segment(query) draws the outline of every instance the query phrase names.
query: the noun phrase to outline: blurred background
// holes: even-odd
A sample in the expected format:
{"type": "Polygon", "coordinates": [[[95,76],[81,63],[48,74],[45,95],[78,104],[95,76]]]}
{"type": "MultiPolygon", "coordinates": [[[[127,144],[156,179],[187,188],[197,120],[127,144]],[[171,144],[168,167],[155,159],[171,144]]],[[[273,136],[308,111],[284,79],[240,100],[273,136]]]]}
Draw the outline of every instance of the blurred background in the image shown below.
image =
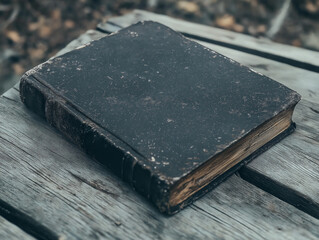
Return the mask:
{"type": "Polygon", "coordinates": [[[89,29],[94,29],[99,22],[106,21],[111,17],[124,14],[136,8],[155,12],[186,20],[242,33],[258,37],[267,37],[274,41],[319,51],[319,0],[271,0],[267,1],[255,0],[137,0],[98,0],[94,1],[84,0],[0,0],[0,94],[18,82],[20,76],[27,70],[51,57],[68,43],[89,29]]]}

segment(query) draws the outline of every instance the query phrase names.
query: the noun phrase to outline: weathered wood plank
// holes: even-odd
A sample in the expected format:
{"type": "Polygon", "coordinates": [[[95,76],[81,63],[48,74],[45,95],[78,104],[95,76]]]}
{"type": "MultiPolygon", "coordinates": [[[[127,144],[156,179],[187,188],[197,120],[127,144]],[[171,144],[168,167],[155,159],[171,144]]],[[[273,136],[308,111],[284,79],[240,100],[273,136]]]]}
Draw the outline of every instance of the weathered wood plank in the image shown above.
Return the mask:
{"type": "MultiPolygon", "coordinates": [[[[259,239],[277,236],[277,238],[295,238],[294,233],[288,234],[291,230],[308,239],[318,238],[318,221],[306,215],[242,181],[235,176],[215,190],[178,215],[168,219],[160,215],[141,198],[132,191],[123,183],[97,163],[89,159],[80,151],[65,140],[44,122],[25,109],[21,106],[16,90],[11,90],[5,94],[0,103],[5,100],[7,109],[13,113],[1,115],[0,120],[1,129],[0,136],[7,136],[0,139],[6,149],[5,156],[9,158],[9,164],[4,165],[0,161],[0,169],[7,175],[0,174],[0,197],[15,203],[15,206],[42,222],[48,227],[53,227],[53,231],[72,238],[84,238],[94,236],[140,237],[138,231],[146,232],[142,238],[174,238],[186,236],[195,238],[202,237],[244,238],[249,237],[259,239]],[[12,119],[19,119],[20,127],[12,128],[8,121],[12,123],[12,119]],[[28,202],[25,207],[16,197],[16,193],[28,202]],[[15,177],[14,172],[10,175],[8,168],[19,169],[15,177]],[[51,215],[53,211],[54,219],[45,219],[45,212],[51,215]],[[14,140],[16,148],[10,144],[7,137],[14,140]],[[114,198],[120,196],[120,201],[108,198],[109,194],[114,198]],[[133,218],[140,212],[142,216],[137,220],[133,218]],[[82,226],[86,226],[83,230],[74,234],[82,226]],[[21,147],[22,142],[30,147],[21,147]],[[117,229],[126,227],[121,230],[119,236],[117,229]],[[37,154],[39,147],[42,154],[37,154]],[[11,180],[12,178],[16,180],[16,185],[11,180]],[[191,226],[191,222],[199,222],[191,226]],[[299,222],[305,223],[298,227],[299,222]],[[12,129],[9,135],[7,129],[12,129]],[[266,221],[262,215],[267,215],[266,221]],[[11,187],[10,191],[3,190],[11,187]],[[179,223],[174,229],[175,222],[179,223]],[[112,189],[115,195],[110,194],[112,189]],[[225,216],[230,213],[235,215],[225,216]],[[2,181],[2,177],[8,181],[2,181]],[[250,224],[256,224],[253,228],[250,224]],[[60,224],[55,225],[55,221],[60,224]],[[266,236],[263,231],[267,232],[266,236]]],[[[309,106],[300,110],[300,114],[294,117],[297,122],[305,118],[309,120],[305,124],[299,127],[301,136],[311,136],[316,140],[317,134],[311,134],[314,118],[309,112],[317,113],[317,105],[305,102],[304,106],[309,106]]],[[[305,185],[312,180],[310,175],[306,175],[305,185]]]]}
{"type": "MultiPolygon", "coordinates": [[[[319,74],[313,72],[298,68],[292,67],[286,64],[281,63],[250,54],[223,47],[213,44],[196,40],[201,44],[237,61],[269,77],[274,79],[279,82],[297,91],[302,95],[303,99],[317,103],[319,103],[319,74]]],[[[82,35],[77,39],[71,42],[61,53],[64,53],[71,50],[92,40],[98,39],[103,36],[107,36],[97,31],[90,30],[90,39],[86,34],[82,35]]]]}
{"type": "Polygon", "coordinates": [[[0,198],[38,221],[43,225],[60,236],[64,236],[68,239],[93,239],[97,238],[128,239],[210,239],[214,238],[233,239],[319,239],[319,220],[314,218],[244,181],[235,175],[192,205],[173,217],[166,217],[160,214],[144,199],[137,194],[100,164],[86,156],[81,150],[67,141],[44,121],[28,110],[20,103],[17,90],[13,89],[0,99],[0,138],[1,149],[0,154],[0,198]]]}
{"type": "Polygon", "coordinates": [[[287,63],[291,65],[314,71],[319,72],[319,53],[312,51],[287,45],[276,43],[264,38],[256,38],[243,34],[237,33],[230,31],[185,21],[158,14],[140,10],[136,10],[131,13],[123,16],[112,18],[107,22],[113,24],[107,27],[107,23],[99,23],[98,28],[105,31],[109,31],[111,27],[111,33],[119,27],[125,27],[138,21],[149,20],[160,22],[170,27],[175,30],[194,38],[201,39],[207,42],[214,43],[218,45],[239,50],[243,52],[252,53],[260,56],[278,61],[287,63]]]}
{"type": "Polygon", "coordinates": [[[1,216],[28,234],[39,240],[57,240],[59,237],[53,232],[49,229],[42,225],[34,219],[29,216],[26,214],[13,207],[8,203],[0,199],[0,216],[1,216]]]}
{"type": "MultiPolygon", "coordinates": [[[[303,99],[319,103],[319,75],[318,73],[295,67],[289,65],[251,54],[224,47],[214,44],[193,39],[203,45],[228,57],[261,73],[297,91],[302,95],[303,99]]],[[[127,25],[123,24],[124,20],[130,22],[138,21],[131,19],[133,15],[125,15],[125,16],[113,18],[110,19],[111,23],[108,25],[106,22],[103,26],[104,29],[115,30],[112,24],[117,24],[121,26],[127,25]]],[[[179,20],[179,25],[174,30],[181,30],[185,27],[189,27],[187,22],[179,20]]],[[[164,16],[164,21],[160,23],[166,24],[168,17],[164,16]]],[[[162,17],[153,19],[161,22],[162,17]]],[[[304,56],[310,56],[307,50],[304,54],[304,56]]],[[[293,56],[294,53],[290,51],[289,55],[293,56]]],[[[282,49],[278,52],[283,52],[287,50],[282,49]]],[[[137,15],[141,17],[145,15],[137,15]]],[[[271,48],[271,45],[266,48],[271,48]]],[[[192,30],[196,32],[196,29],[192,30]]]]}
{"type": "Polygon", "coordinates": [[[298,123],[297,130],[297,131],[301,133],[308,138],[311,138],[316,141],[319,142],[319,107],[318,109],[319,102],[318,104],[312,103],[310,103],[306,101],[302,101],[296,106],[297,112],[299,114],[294,114],[293,116],[293,120],[298,123]]]}
{"type": "Polygon", "coordinates": [[[16,226],[0,216],[0,239],[6,240],[10,240],[10,239],[14,240],[19,239],[28,240],[32,240],[36,239],[26,233],[16,226]]]}
{"type": "Polygon", "coordinates": [[[249,67],[254,70],[267,76],[285,85],[301,94],[302,98],[315,103],[319,103],[319,73],[313,72],[299,68],[293,67],[289,65],[271,60],[250,54],[245,53],[231,49],[200,41],[197,42],[220,53],[228,57],[233,59],[238,62],[249,67]]]}
{"type": "Polygon", "coordinates": [[[312,104],[308,102],[303,101],[296,107],[294,119],[299,124],[294,134],[289,136],[260,156],[240,171],[242,177],[250,182],[280,198],[319,219],[319,133],[319,105],[312,104]]]}
{"type": "MultiPolygon", "coordinates": [[[[318,116],[319,108],[317,104],[302,100],[297,106],[293,118],[297,125],[296,133],[288,137],[289,140],[283,140],[292,146],[297,145],[301,145],[311,152],[306,156],[295,151],[285,154],[284,150],[278,153],[277,148],[284,148],[284,145],[278,144],[265,153],[266,158],[258,158],[242,170],[242,175],[245,179],[258,186],[268,191],[273,190],[271,193],[307,212],[313,216],[319,217],[319,185],[314,183],[318,182],[319,174],[319,167],[313,163],[318,161],[319,148],[316,147],[319,141],[319,125],[318,116]],[[297,169],[305,169],[306,172],[298,172],[297,169]],[[299,185],[295,185],[295,181],[300,181],[299,185]],[[272,171],[277,168],[282,171],[272,171]],[[309,167],[311,174],[306,171],[309,167]],[[313,142],[306,138],[310,138],[316,142],[313,142]],[[268,181],[263,181],[266,176],[268,181]],[[290,154],[295,157],[293,159],[290,154]],[[268,166],[271,162],[271,167],[268,166]],[[258,164],[258,169],[255,168],[258,164]],[[293,143],[290,142],[292,138],[293,143]]],[[[315,89],[316,84],[319,74],[293,67],[249,54],[202,42],[201,43],[221,52],[225,55],[256,69],[299,92],[307,94],[304,98],[309,100],[316,101],[319,92],[319,88],[313,95],[310,91],[315,89]],[[303,86],[310,86],[308,90],[303,86]]],[[[65,49],[65,52],[75,48],[91,40],[86,33],[69,44],[65,49]]],[[[94,31],[90,31],[90,38],[97,39],[101,37],[101,33],[94,31]]],[[[291,148],[287,150],[291,151],[291,148]]]]}
{"type": "MultiPolygon", "coordinates": [[[[246,167],[242,169],[241,176],[245,179],[287,202],[292,204],[315,217],[319,218],[319,185],[317,184],[319,179],[319,159],[318,151],[319,147],[318,143],[319,137],[319,109],[317,105],[310,102],[302,101],[297,107],[294,119],[298,126],[296,133],[284,140],[282,144],[278,144],[265,153],[263,157],[258,158],[246,167]],[[291,152],[297,146],[301,154],[295,154],[295,151],[291,152]]],[[[260,57],[202,41],[197,41],[201,44],[254,69],[297,91],[306,99],[315,103],[319,103],[319,74],[260,57]]],[[[111,19],[111,23],[122,26],[123,18],[119,18],[111,19]]],[[[182,21],[177,29],[183,32],[182,21]]],[[[134,22],[135,20],[129,18],[128,22],[134,22]]],[[[103,26],[107,28],[107,23],[103,26]]],[[[166,16],[164,24],[167,20],[166,16]]]]}
{"type": "MultiPolygon", "coordinates": [[[[284,140],[283,144],[278,144],[265,153],[265,158],[261,157],[254,161],[241,171],[243,177],[256,185],[307,212],[315,217],[319,218],[319,185],[317,184],[319,179],[319,154],[318,150],[319,130],[319,110],[318,105],[302,101],[297,107],[296,113],[294,119],[298,126],[296,133],[284,140]],[[297,149],[301,154],[295,154],[295,151],[291,152],[292,149],[297,149]]],[[[301,93],[304,99],[317,103],[319,103],[319,74],[260,57],[202,41],[197,41],[201,44],[252,68],[301,93]]],[[[131,17],[137,15],[129,15],[127,20],[126,16],[118,18],[111,19],[111,23],[123,26],[128,22],[131,23],[137,21],[131,17]]],[[[173,27],[183,33],[186,23],[178,20],[180,25],[173,27]]],[[[161,17],[153,19],[165,23],[170,22],[168,17],[163,16],[163,20],[161,17]]],[[[144,12],[140,12],[138,19],[144,18],[144,12]]],[[[106,23],[104,27],[109,29],[106,23]]],[[[280,53],[286,49],[280,49],[280,53]]],[[[304,56],[308,56],[307,50],[304,56]]],[[[198,33],[197,28],[194,33],[198,33]]],[[[292,56],[294,53],[289,52],[292,56]]]]}

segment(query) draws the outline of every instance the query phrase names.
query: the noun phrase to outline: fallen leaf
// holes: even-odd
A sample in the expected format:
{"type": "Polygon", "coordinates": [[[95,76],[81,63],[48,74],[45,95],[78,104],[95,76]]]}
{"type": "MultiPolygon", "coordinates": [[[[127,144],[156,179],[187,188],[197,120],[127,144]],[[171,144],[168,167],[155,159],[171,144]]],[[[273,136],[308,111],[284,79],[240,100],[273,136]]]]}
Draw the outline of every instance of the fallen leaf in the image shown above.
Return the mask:
{"type": "Polygon", "coordinates": [[[292,41],[292,45],[298,47],[302,46],[301,45],[301,41],[298,39],[296,39],[292,41]]]}
{"type": "Polygon", "coordinates": [[[219,18],[217,18],[216,22],[217,26],[228,29],[233,28],[231,27],[235,24],[235,20],[233,16],[227,14],[219,18]]]}
{"type": "Polygon", "coordinates": [[[306,6],[305,6],[308,12],[313,13],[315,13],[319,10],[317,6],[313,3],[309,1],[307,1],[306,6]]]}
{"type": "Polygon", "coordinates": [[[69,29],[74,27],[75,25],[74,21],[70,20],[66,20],[64,23],[64,25],[66,28],[70,28],[69,29]]]}
{"type": "Polygon", "coordinates": [[[199,8],[198,4],[197,4],[193,2],[183,1],[179,1],[177,4],[177,8],[180,10],[182,10],[186,12],[194,14],[199,12],[200,9],[199,8]]]}
{"type": "Polygon", "coordinates": [[[16,63],[12,65],[13,69],[15,73],[15,74],[20,75],[22,75],[25,71],[24,67],[20,64],[16,63]]]}
{"type": "Polygon", "coordinates": [[[45,52],[41,49],[34,48],[30,48],[29,50],[28,48],[28,53],[29,53],[31,58],[34,59],[41,59],[44,55],[45,52]]]}
{"type": "Polygon", "coordinates": [[[61,19],[61,11],[58,9],[54,9],[52,12],[52,17],[54,20],[58,20],[61,19]]]}
{"type": "Polygon", "coordinates": [[[262,24],[257,27],[257,31],[258,33],[262,33],[266,32],[266,26],[263,24],[262,24]]]}
{"type": "Polygon", "coordinates": [[[48,26],[41,26],[40,30],[39,28],[39,33],[40,37],[45,38],[49,37],[52,31],[50,27],[48,26]]]}
{"type": "Polygon", "coordinates": [[[233,30],[237,32],[243,32],[244,30],[244,26],[236,23],[233,25],[233,30]]]}
{"type": "Polygon", "coordinates": [[[16,43],[20,43],[24,40],[22,38],[17,31],[7,31],[6,34],[6,36],[14,42],[16,43]]]}
{"type": "Polygon", "coordinates": [[[31,22],[33,23],[29,23],[28,26],[28,30],[30,31],[34,31],[38,29],[39,27],[39,23],[37,22],[31,22]]]}

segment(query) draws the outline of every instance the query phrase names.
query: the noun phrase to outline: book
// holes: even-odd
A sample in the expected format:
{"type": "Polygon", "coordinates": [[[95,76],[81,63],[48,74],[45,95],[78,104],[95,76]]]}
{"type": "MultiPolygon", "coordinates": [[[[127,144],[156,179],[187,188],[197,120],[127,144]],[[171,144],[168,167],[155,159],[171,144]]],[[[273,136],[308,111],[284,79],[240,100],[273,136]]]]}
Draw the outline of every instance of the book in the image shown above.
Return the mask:
{"type": "Polygon", "coordinates": [[[189,39],[167,27],[152,21],[138,23],[113,34],[87,44],[75,50],[49,60],[30,70],[21,78],[20,89],[21,99],[26,106],[44,118],[68,138],[127,182],[138,192],[147,198],[163,213],[174,214],[215,187],[238,169],[293,131],[296,125],[292,122],[293,109],[300,99],[298,93],[267,77],[189,39]]]}

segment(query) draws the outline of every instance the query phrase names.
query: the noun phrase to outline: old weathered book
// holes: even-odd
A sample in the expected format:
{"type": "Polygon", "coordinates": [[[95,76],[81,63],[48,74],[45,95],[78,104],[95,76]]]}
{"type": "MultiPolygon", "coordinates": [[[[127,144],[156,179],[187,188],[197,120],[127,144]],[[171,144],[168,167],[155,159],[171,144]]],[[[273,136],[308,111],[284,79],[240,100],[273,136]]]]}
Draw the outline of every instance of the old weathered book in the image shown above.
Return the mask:
{"type": "Polygon", "coordinates": [[[293,131],[295,126],[292,122],[293,109],[300,99],[300,95],[277,82],[199,44],[186,38],[163,25],[153,22],[142,22],[129,27],[44,63],[27,72],[21,79],[20,89],[22,101],[32,110],[42,116],[67,137],[80,146],[90,155],[103,163],[119,176],[131,184],[134,189],[146,197],[158,207],[161,212],[172,214],[178,211],[214,187],[232,173],[285,136],[293,131]]]}

